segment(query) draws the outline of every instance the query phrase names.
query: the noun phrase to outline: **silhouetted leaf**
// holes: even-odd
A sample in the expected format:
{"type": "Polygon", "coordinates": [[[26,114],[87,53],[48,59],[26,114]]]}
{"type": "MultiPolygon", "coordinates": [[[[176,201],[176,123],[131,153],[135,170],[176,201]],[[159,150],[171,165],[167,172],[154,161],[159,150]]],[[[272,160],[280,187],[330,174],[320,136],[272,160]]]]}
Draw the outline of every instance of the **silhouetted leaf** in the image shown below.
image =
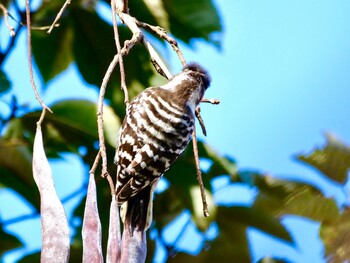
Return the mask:
{"type": "Polygon", "coordinates": [[[150,263],[154,261],[152,260],[155,255],[156,247],[156,242],[155,240],[150,238],[150,231],[147,231],[147,248],[146,263],[150,263]]]}
{"type": "Polygon", "coordinates": [[[220,40],[213,37],[213,32],[219,33],[222,29],[220,19],[216,9],[211,0],[194,0],[190,1],[184,0],[178,0],[176,1],[173,0],[169,1],[163,1],[165,9],[168,13],[170,30],[173,35],[187,43],[189,43],[192,38],[201,38],[217,46],[220,46],[220,40]]]}
{"type": "Polygon", "coordinates": [[[5,186],[11,188],[22,196],[29,202],[39,211],[39,197],[32,175],[32,154],[30,149],[28,145],[22,140],[13,139],[5,140],[0,140],[0,183],[5,186]]]}
{"type": "Polygon", "coordinates": [[[40,262],[40,257],[41,253],[40,251],[38,252],[34,252],[36,253],[29,254],[25,256],[17,262],[20,263],[29,263],[40,262]]]}
{"type": "Polygon", "coordinates": [[[112,26],[103,21],[97,14],[98,13],[75,7],[71,9],[71,15],[74,33],[74,37],[73,48],[75,60],[79,70],[84,80],[91,84],[98,86],[100,86],[106,71],[116,52],[116,48],[114,42],[113,31],[112,26]]]}
{"type": "Polygon", "coordinates": [[[236,214],[237,211],[235,211],[228,207],[224,207],[220,206],[217,213],[217,223],[220,232],[217,238],[213,240],[207,250],[203,252],[198,255],[198,262],[247,262],[251,262],[248,241],[246,233],[247,225],[239,219],[239,215],[236,214]],[[232,216],[234,216],[236,220],[232,220],[232,216]]]}
{"type": "Polygon", "coordinates": [[[9,79],[7,77],[4,71],[2,70],[0,70],[0,94],[3,93],[7,92],[11,87],[11,83],[9,79]]]}
{"type": "Polygon", "coordinates": [[[318,170],[330,179],[343,184],[347,182],[348,178],[348,173],[350,169],[350,147],[349,147],[335,137],[329,134],[326,134],[326,144],[323,148],[314,150],[309,156],[301,155],[296,156],[297,159],[309,165],[318,170]]]}
{"type": "Polygon", "coordinates": [[[191,206],[191,201],[189,196],[184,196],[182,189],[175,186],[171,186],[160,194],[156,194],[154,200],[153,213],[154,219],[154,223],[157,229],[161,230],[169,223],[173,220],[185,209],[191,206]],[[171,202],[168,201],[171,200],[171,202]]]}
{"type": "Polygon", "coordinates": [[[179,252],[173,256],[168,258],[167,262],[169,263],[173,262],[178,263],[186,263],[190,262],[192,263],[203,262],[199,260],[197,255],[195,256],[193,256],[189,254],[183,252],[179,252]]]}
{"type": "Polygon", "coordinates": [[[197,176],[193,152],[192,142],[189,145],[184,153],[172,166],[165,174],[165,176],[171,184],[171,190],[167,190],[156,197],[156,199],[163,200],[165,199],[161,195],[166,195],[168,200],[172,200],[172,204],[167,204],[165,208],[161,204],[157,205],[162,208],[159,211],[160,216],[158,217],[158,210],[155,210],[155,215],[159,221],[158,223],[161,228],[172,220],[184,209],[189,209],[191,212],[192,218],[200,230],[204,231],[211,223],[215,219],[216,211],[216,206],[213,201],[213,198],[211,194],[211,187],[209,179],[219,175],[226,174],[233,176],[236,172],[236,167],[235,162],[231,159],[219,156],[216,152],[207,145],[202,142],[198,142],[199,157],[209,160],[212,164],[208,172],[202,174],[204,185],[207,190],[207,201],[209,205],[209,217],[204,217],[202,207],[202,201],[200,192],[198,186],[197,176]],[[172,194],[172,197],[167,196],[172,194]]]}
{"type": "Polygon", "coordinates": [[[72,49],[73,31],[68,22],[67,17],[63,17],[60,21],[60,26],[56,28],[49,34],[45,31],[41,30],[33,30],[32,35],[33,54],[37,66],[45,83],[46,83],[60,73],[66,69],[73,60],[72,53],[72,49]]]}
{"type": "MultiPolygon", "coordinates": [[[[197,175],[196,171],[194,158],[192,154],[191,147],[188,147],[184,155],[179,158],[166,173],[165,175],[171,184],[171,186],[176,192],[175,196],[181,198],[181,206],[190,210],[195,221],[198,227],[203,230],[210,225],[211,221],[215,218],[215,212],[216,206],[212,200],[211,191],[211,185],[208,179],[203,173],[203,182],[205,187],[208,191],[208,203],[210,204],[209,211],[211,213],[210,217],[205,218],[203,214],[200,210],[202,210],[201,195],[198,186],[197,175]],[[199,215],[202,214],[203,216],[199,215]]],[[[174,209],[171,217],[176,216],[175,210],[174,209]]],[[[166,217],[163,219],[167,219],[170,217],[166,217]]],[[[173,201],[177,204],[178,202],[173,201]]]]}
{"type": "Polygon", "coordinates": [[[21,241],[15,236],[5,232],[3,229],[1,223],[0,225],[0,241],[1,239],[0,246],[0,257],[5,252],[12,249],[20,247],[23,245],[21,241]]]}
{"type": "Polygon", "coordinates": [[[263,210],[253,207],[233,206],[235,207],[218,207],[218,218],[220,217],[233,222],[237,222],[243,225],[253,227],[265,232],[266,233],[291,243],[294,243],[289,233],[281,223],[275,217],[263,210]]]}
{"type": "MultiPolygon", "coordinates": [[[[74,55],[79,71],[86,82],[100,87],[108,67],[117,51],[115,45],[112,26],[107,23],[100,18],[97,13],[80,8],[71,8],[72,17],[71,15],[74,32],[74,40],[73,47],[74,55]]],[[[126,83],[128,87],[130,98],[136,96],[139,92],[148,87],[150,83],[150,79],[154,73],[153,67],[149,60],[149,56],[145,49],[140,45],[135,45],[127,56],[123,58],[125,68],[133,69],[126,71],[126,83]]],[[[120,87],[120,73],[117,65],[110,78],[105,97],[110,100],[112,106],[119,116],[123,116],[125,111],[124,95],[120,87]]],[[[119,35],[122,44],[126,40],[130,39],[132,35],[129,30],[123,26],[119,26],[119,35]]]]}

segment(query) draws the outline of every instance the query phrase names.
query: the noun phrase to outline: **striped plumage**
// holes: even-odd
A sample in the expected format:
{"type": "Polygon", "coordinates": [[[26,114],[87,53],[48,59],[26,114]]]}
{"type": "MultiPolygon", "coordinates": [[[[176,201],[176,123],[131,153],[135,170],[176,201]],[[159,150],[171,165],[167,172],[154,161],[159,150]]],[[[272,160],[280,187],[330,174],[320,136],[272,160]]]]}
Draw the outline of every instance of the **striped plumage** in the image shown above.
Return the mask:
{"type": "Polygon", "coordinates": [[[118,142],[118,147],[115,158],[115,162],[117,166],[117,181],[116,192],[118,203],[121,207],[121,215],[124,222],[128,220],[132,230],[136,228],[142,231],[148,229],[152,220],[152,196],[159,179],[184,150],[191,139],[191,135],[195,124],[195,109],[203,97],[205,91],[210,84],[210,78],[206,71],[197,64],[191,63],[184,67],[183,71],[174,77],[164,86],[148,88],[135,97],[128,106],[126,115],[119,133],[118,142]]]}

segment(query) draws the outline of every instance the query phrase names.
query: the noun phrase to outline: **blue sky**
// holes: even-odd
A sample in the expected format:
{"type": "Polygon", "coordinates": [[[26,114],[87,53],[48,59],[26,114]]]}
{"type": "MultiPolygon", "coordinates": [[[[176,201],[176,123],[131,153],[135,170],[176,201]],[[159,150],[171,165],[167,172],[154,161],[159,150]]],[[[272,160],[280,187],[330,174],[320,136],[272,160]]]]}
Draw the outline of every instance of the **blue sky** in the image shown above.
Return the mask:
{"type": "MultiPolygon", "coordinates": [[[[211,88],[207,91],[207,97],[214,97],[222,100],[220,106],[202,105],[202,115],[207,125],[208,135],[205,140],[219,152],[233,156],[238,162],[240,168],[255,168],[279,177],[292,178],[314,183],[326,194],[337,198],[338,203],[345,203],[345,196],[339,188],[308,168],[299,164],[292,159],[293,154],[310,151],[313,147],[324,143],[323,133],[328,130],[344,141],[350,143],[350,117],[349,113],[350,89],[350,17],[348,13],[350,9],[350,2],[346,0],[327,1],[323,0],[295,1],[262,0],[238,1],[217,0],[215,3],[222,17],[224,32],[222,36],[222,49],[219,53],[214,47],[197,41],[192,44],[192,48],[187,48],[180,42],[187,60],[197,61],[209,69],[213,80],[211,88]]],[[[317,236],[319,224],[295,217],[289,217],[282,220],[297,241],[298,247],[293,249],[256,231],[249,232],[254,260],[266,255],[285,256],[294,262],[326,262],[322,259],[323,247],[317,236]]],[[[53,102],[59,94],[69,97],[74,97],[96,98],[96,92],[92,89],[86,89],[76,74],[75,67],[71,66],[67,72],[57,77],[43,95],[47,103],[53,102]],[[61,87],[76,87],[67,89],[63,94],[61,87]]],[[[18,91],[29,90],[20,94],[20,102],[33,101],[25,59],[25,39],[23,33],[17,44],[23,47],[13,53],[4,68],[13,81],[14,88],[18,91]]],[[[6,219],[29,211],[24,206],[22,211],[5,209],[2,203],[20,204],[13,194],[0,189],[0,199],[9,201],[0,203],[1,218],[6,219]]],[[[30,235],[40,235],[39,220],[34,223],[28,222],[19,227],[19,232],[26,231],[27,251],[40,247],[40,240],[30,242],[30,235]]],[[[66,174],[70,169],[70,164],[78,167],[77,160],[68,155],[68,165],[54,164],[56,173],[66,174]]],[[[63,183],[57,182],[60,197],[64,197],[79,186],[83,179],[83,174],[71,188],[67,188],[63,183]]],[[[231,201],[237,202],[240,190],[238,186],[229,193],[231,201]]],[[[170,54],[174,72],[180,70],[180,65],[173,54],[170,54]]],[[[0,39],[6,34],[2,27],[0,39]]],[[[67,207],[73,208],[74,203],[69,203],[67,207]]],[[[247,190],[247,196],[254,195],[247,190]]]]}

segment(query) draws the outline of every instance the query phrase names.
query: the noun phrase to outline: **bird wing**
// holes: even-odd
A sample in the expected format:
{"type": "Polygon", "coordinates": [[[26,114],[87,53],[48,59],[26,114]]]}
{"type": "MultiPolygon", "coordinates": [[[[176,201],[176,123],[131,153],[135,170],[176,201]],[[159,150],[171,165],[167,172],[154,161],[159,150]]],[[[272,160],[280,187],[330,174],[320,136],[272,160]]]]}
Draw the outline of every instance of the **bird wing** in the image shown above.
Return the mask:
{"type": "MultiPolygon", "coordinates": [[[[177,158],[187,145],[189,139],[190,131],[181,126],[175,128],[176,120],[181,124],[181,119],[179,113],[175,117],[172,112],[163,105],[167,104],[165,97],[161,100],[160,90],[156,95],[156,88],[149,88],[137,96],[128,107],[128,113],[123,123],[122,133],[120,134],[117,158],[117,176],[118,174],[117,193],[119,203],[126,201],[131,197],[134,196],[147,186],[151,184],[163,174],[177,158]]],[[[188,119],[189,122],[194,120],[188,119]]]]}

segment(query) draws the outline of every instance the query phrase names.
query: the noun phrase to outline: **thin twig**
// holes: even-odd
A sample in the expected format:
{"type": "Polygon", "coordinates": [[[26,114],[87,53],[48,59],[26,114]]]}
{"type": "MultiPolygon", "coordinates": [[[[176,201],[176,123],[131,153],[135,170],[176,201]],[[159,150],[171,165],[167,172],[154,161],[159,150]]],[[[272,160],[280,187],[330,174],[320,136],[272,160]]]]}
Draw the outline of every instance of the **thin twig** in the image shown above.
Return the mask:
{"type": "Polygon", "coordinates": [[[89,174],[95,174],[95,172],[97,168],[97,166],[100,160],[101,156],[100,151],[99,151],[96,156],[92,167],[89,172],[89,174]]]}
{"type": "MultiPolygon", "coordinates": [[[[20,23],[18,23],[15,30],[14,31],[14,36],[9,39],[9,42],[6,48],[3,52],[0,52],[0,68],[1,66],[5,60],[5,59],[10,52],[14,46],[15,45],[15,41],[17,40],[19,33],[22,28],[22,24],[20,23]]],[[[9,13],[9,17],[13,18],[12,17],[9,13]]]]}
{"type": "Polygon", "coordinates": [[[114,194],[115,196],[115,188],[114,183],[112,178],[108,173],[108,176],[106,178],[109,184],[112,197],[114,194]]]}
{"type": "Polygon", "coordinates": [[[45,107],[43,107],[43,109],[38,122],[37,121],[37,126],[41,126],[42,123],[45,117],[46,111],[47,108],[45,107]]]}
{"type": "Polygon", "coordinates": [[[158,54],[155,50],[153,46],[144,38],[143,39],[143,43],[146,48],[148,51],[149,52],[151,61],[157,72],[163,76],[168,79],[170,79],[172,76],[170,72],[167,68],[165,64],[162,60],[158,54]]]}
{"type": "Polygon", "coordinates": [[[57,23],[58,19],[59,20],[67,6],[71,3],[71,0],[66,0],[64,4],[57,15],[52,24],[47,32],[49,34],[50,34],[54,27],[57,23]]]}
{"type": "MultiPolygon", "coordinates": [[[[201,111],[199,105],[196,109],[195,114],[200,124],[202,131],[205,136],[207,136],[206,128],[203,120],[201,116],[200,111],[201,111]]],[[[220,103],[220,101],[216,99],[208,99],[204,98],[200,101],[203,103],[212,103],[210,104],[216,105],[220,103]]]]}
{"type": "Polygon", "coordinates": [[[161,28],[163,27],[155,26],[143,22],[137,21],[136,21],[138,26],[139,26],[148,30],[156,34],[160,37],[166,41],[171,45],[173,49],[177,54],[183,66],[187,65],[186,64],[186,62],[180,49],[179,49],[177,41],[173,38],[169,36],[165,29],[161,28]]]}
{"type": "Polygon", "coordinates": [[[126,0],[115,0],[115,4],[116,10],[120,10],[119,11],[124,13],[128,13],[128,1],[126,0]]]}
{"type": "MultiPolygon", "coordinates": [[[[33,30],[44,31],[50,29],[52,27],[58,27],[61,25],[57,23],[58,24],[56,24],[49,26],[32,26],[31,29],[33,30]]],[[[25,27],[25,24],[24,25],[25,27]]]]}
{"type": "Polygon", "coordinates": [[[218,105],[220,102],[220,100],[216,99],[208,99],[204,98],[200,101],[203,103],[209,103],[214,105],[218,105]]]}
{"type": "MultiPolygon", "coordinates": [[[[52,110],[47,106],[44,103],[40,97],[39,93],[38,93],[34,79],[33,72],[32,59],[32,55],[31,36],[31,22],[30,11],[29,0],[25,0],[26,12],[27,33],[28,43],[27,42],[28,49],[28,64],[30,79],[31,84],[36,98],[41,105],[43,109],[42,117],[43,116],[45,115],[45,109],[52,113],[52,110]]],[[[41,124],[42,120],[40,117],[39,124],[41,124]]]]}
{"type": "Polygon", "coordinates": [[[121,48],[119,36],[118,27],[116,19],[116,7],[115,0],[111,0],[112,12],[112,16],[114,33],[115,43],[117,48],[117,52],[119,56],[120,78],[121,76],[121,89],[123,90],[124,94],[124,102],[127,106],[129,103],[129,99],[128,90],[126,85],[125,76],[125,72],[124,68],[123,57],[121,53],[121,48]]]}
{"type": "Polygon", "coordinates": [[[142,42],[147,49],[150,55],[152,64],[154,65],[158,73],[159,73],[169,79],[172,76],[162,60],[160,58],[158,54],[153,47],[147,40],[141,30],[137,24],[137,20],[133,17],[128,14],[121,11],[117,5],[117,13],[121,21],[126,24],[133,34],[139,36],[139,38],[144,40],[142,42]]]}
{"type": "MultiPolygon", "coordinates": [[[[94,175],[97,168],[99,162],[101,158],[101,151],[100,149],[96,156],[92,167],[89,172],[89,175],[94,175]]],[[[109,184],[112,195],[114,194],[114,183],[111,177],[110,175],[109,177],[109,173],[106,177],[108,182],[109,182],[109,184]]]]}
{"type": "Polygon", "coordinates": [[[3,4],[0,3],[0,9],[2,10],[4,17],[5,23],[10,32],[10,36],[12,37],[15,36],[15,32],[14,28],[10,25],[8,20],[9,14],[8,10],[6,8],[3,4]]]}
{"type": "MultiPolygon", "coordinates": [[[[113,181],[107,170],[107,159],[106,148],[104,139],[103,118],[103,114],[104,98],[108,82],[113,71],[119,60],[119,54],[115,55],[106,72],[101,85],[100,90],[98,103],[97,120],[100,151],[102,161],[102,177],[106,177],[110,185],[113,184],[113,181]]],[[[125,41],[124,46],[120,52],[123,56],[129,53],[130,49],[137,43],[140,41],[140,35],[134,35],[130,41],[125,41]]],[[[111,193],[114,194],[114,191],[111,193]]]]}
{"type": "Polygon", "coordinates": [[[200,124],[202,131],[205,136],[207,136],[207,133],[205,125],[200,113],[201,110],[199,106],[196,108],[195,115],[197,118],[200,124]]]}
{"type": "Polygon", "coordinates": [[[201,174],[199,157],[198,152],[198,148],[196,135],[196,131],[195,126],[192,134],[193,149],[195,160],[197,176],[197,178],[199,185],[202,199],[203,209],[203,213],[205,217],[208,217],[209,215],[208,205],[206,200],[206,196],[201,174]]]}

